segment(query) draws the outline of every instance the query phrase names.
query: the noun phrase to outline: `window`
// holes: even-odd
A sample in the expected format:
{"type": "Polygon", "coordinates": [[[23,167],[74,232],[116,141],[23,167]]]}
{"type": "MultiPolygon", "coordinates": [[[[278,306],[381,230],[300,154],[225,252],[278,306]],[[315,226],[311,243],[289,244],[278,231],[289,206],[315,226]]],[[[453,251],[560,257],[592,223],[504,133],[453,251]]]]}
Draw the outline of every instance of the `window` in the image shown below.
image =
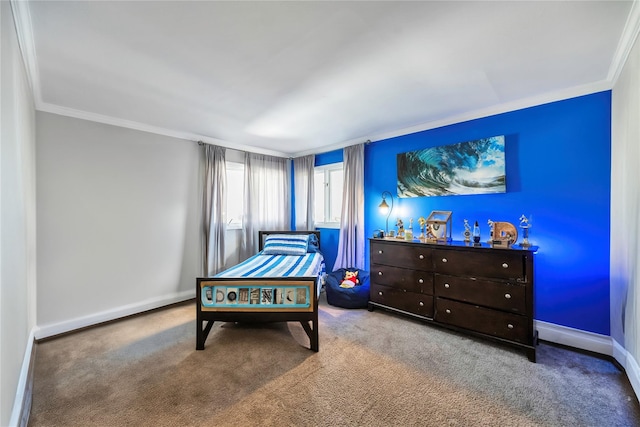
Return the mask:
{"type": "Polygon", "coordinates": [[[226,192],[227,204],[225,215],[227,225],[227,229],[242,229],[244,196],[244,164],[241,163],[226,161],[226,192]]]}
{"type": "Polygon", "coordinates": [[[314,175],[314,197],[315,195],[314,208],[315,226],[323,228],[339,228],[340,224],[342,204],[343,180],[343,162],[328,165],[316,167],[314,175]]]}

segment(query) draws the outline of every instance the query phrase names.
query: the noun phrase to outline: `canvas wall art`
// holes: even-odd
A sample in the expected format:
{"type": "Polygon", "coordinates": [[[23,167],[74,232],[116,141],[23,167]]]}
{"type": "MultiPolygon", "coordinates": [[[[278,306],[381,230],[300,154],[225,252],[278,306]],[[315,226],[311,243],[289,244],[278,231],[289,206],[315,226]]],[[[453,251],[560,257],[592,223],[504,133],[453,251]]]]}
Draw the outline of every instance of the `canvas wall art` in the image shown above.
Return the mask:
{"type": "Polygon", "coordinates": [[[411,197],[500,193],[506,192],[505,145],[505,139],[502,135],[492,137],[403,153],[397,155],[397,192],[399,197],[407,198],[411,197]]]}

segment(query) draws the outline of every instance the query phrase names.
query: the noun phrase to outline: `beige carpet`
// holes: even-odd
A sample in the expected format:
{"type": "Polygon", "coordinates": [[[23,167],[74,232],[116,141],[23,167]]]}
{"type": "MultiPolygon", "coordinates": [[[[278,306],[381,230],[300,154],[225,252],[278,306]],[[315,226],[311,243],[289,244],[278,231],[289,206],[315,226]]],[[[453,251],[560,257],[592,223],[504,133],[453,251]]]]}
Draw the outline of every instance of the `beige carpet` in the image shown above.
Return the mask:
{"type": "Polygon", "coordinates": [[[523,352],[469,337],[381,311],[345,310],[328,306],[322,298],[320,316],[320,353],[307,350],[308,340],[299,324],[242,325],[215,323],[204,351],[195,351],[195,303],[179,305],[45,341],[37,345],[33,404],[29,426],[442,426],[640,426],[640,407],[624,374],[609,361],[543,343],[539,346],[538,363],[530,363],[523,352]]]}

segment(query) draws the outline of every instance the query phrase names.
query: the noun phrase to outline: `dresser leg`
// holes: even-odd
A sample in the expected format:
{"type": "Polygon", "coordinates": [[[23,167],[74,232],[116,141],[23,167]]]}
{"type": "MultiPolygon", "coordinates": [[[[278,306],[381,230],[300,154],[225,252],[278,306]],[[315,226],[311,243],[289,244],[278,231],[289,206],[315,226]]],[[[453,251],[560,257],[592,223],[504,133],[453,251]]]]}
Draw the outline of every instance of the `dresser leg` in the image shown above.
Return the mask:
{"type": "Polygon", "coordinates": [[[369,312],[370,310],[370,312],[374,311],[374,306],[370,303],[368,303],[367,308],[369,312]]]}
{"type": "Polygon", "coordinates": [[[527,356],[530,362],[536,363],[536,352],[535,348],[533,349],[527,349],[527,356]]]}

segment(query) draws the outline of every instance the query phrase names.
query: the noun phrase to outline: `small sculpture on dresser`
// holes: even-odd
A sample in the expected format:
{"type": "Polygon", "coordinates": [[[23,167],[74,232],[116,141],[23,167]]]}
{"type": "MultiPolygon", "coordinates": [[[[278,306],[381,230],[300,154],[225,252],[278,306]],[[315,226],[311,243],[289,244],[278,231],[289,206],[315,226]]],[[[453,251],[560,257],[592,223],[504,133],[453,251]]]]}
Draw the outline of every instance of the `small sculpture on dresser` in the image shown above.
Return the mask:
{"type": "Polygon", "coordinates": [[[426,219],[423,217],[419,217],[418,220],[419,225],[420,229],[420,234],[419,239],[420,241],[424,241],[425,237],[425,233],[426,219]]]}
{"type": "Polygon", "coordinates": [[[396,223],[397,229],[398,227],[397,234],[397,238],[404,239],[405,229],[404,230],[404,225],[402,219],[398,218],[396,223]]]}
{"type": "Polygon", "coordinates": [[[529,217],[528,219],[524,214],[519,218],[520,222],[520,223],[519,227],[522,228],[523,232],[523,242],[519,244],[522,247],[527,248],[531,246],[531,245],[529,241],[529,230],[531,226],[530,221],[529,217]]]}
{"type": "Polygon", "coordinates": [[[469,224],[467,219],[464,219],[464,231],[463,233],[465,242],[470,242],[471,240],[471,228],[469,224]]]}

